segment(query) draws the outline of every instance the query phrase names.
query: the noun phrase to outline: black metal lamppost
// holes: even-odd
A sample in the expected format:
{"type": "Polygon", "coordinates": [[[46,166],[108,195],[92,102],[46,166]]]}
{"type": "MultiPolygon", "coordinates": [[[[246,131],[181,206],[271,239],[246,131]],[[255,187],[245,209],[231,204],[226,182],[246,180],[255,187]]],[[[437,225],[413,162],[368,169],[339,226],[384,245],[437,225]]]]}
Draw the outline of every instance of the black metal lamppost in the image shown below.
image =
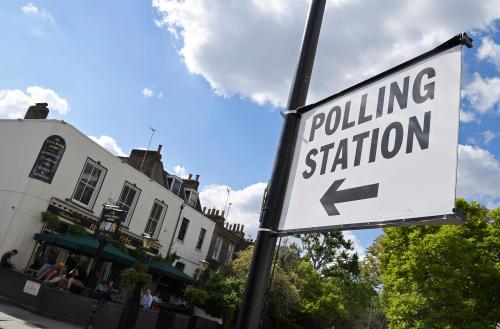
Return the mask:
{"type": "MultiPolygon", "coordinates": [[[[138,316],[140,309],[140,296],[141,290],[143,283],[136,283],[131,293],[128,298],[121,315],[120,321],[118,325],[118,329],[134,329],[138,316]]],[[[138,264],[143,264],[147,261],[146,251],[150,249],[155,241],[149,234],[145,233],[142,235],[143,239],[143,244],[139,254],[141,255],[138,260],[138,264]]]]}
{"type": "MultiPolygon", "coordinates": [[[[99,278],[99,271],[102,266],[102,258],[104,249],[107,241],[116,241],[119,237],[119,231],[122,223],[126,216],[127,212],[116,205],[105,204],[98,222],[94,231],[94,238],[98,238],[98,246],[94,263],[94,265],[89,276],[88,288],[91,292],[95,287],[99,278]]],[[[96,299],[94,304],[89,312],[86,324],[84,328],[89,329],[93,328],[99,302],[99,299],[96,299]]]]}

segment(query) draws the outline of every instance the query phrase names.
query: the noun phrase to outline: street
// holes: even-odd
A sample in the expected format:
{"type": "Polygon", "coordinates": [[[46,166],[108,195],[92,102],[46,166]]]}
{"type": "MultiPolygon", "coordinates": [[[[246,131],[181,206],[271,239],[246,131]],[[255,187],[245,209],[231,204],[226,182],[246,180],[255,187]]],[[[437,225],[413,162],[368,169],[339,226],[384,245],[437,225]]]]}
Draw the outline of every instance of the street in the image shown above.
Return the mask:
{"type": "Polygon", "coordinates": [[[25,310],[8,304],[0,303],[0,329],[64,329],[76,329],[81,327],[70,324],[54,320],[37,315],[25,310]]]}

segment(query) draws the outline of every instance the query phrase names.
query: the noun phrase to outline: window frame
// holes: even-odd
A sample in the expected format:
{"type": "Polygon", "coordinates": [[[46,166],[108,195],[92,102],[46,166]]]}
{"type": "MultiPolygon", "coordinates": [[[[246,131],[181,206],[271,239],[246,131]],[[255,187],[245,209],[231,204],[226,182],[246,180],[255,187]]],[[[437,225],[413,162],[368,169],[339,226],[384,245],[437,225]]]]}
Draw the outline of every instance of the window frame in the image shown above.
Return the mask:
{"type": "MultiPolygon", "coordinates": [[[[107,173],[107,168],[101,165],[101,163],[92,159],[88,156],[85,160],[83,167],[78,178],[73,192],[71,197],[71,201],[77,205],[84,208],[92,211],[96,201],[101,189],[107,173]],[[88,163],[89,164],[100,170],[101,170],[101,174],[98,179],[95,187],[89,186],[94,189],[94,190],[88,204],[83,203],[75,198],[76,193],[77,191],[86,167],[88,163]]],[[[82,182],[84,184],[88,186],[88,183],[82,182]]]]}
{"type": "Polygon", "coordinates": [[[223,243],[223,239],[221,236],[217,236],[216,239],[213,251],[212,252],[211,258],[216,261],[219,262],[220,255],[222,248],[223,243]],[[219,242],[220,240],[220,244],[219,242]]]}
{"type": "Polygon", "coordinates": [[[235,249],[236,249],[236,245],[232,243],[229,243],[229,244],[226,256],[225,265],[229,266],[232,262],[235,249]]]}
{"type": "Polygon", "coordinates": [[[157,199],[155,199],[152,206],[150,211],[148,217],[144,230],[144,233],[149,234],[155,239],[157,239],[160,233],[164,220],[166,213],[168,209],[168,205],[161,201],[157,199]],[[155,233],[154,231],[152,235],[148,230],[150,220],[154,219],[154,218],[150,216],[152,215],[155,205],[162,207],[162,211],[158,220],[155,229],[155,233]]]}
{"type": "Polygon", "coordinates": [[[139,198],[142,191],[142,190],[135,185],[128,181],[125,181],[123,185],[122,189],[118,198],[117,205],[121,207],[121,197],[124,191],[125,187],[127,187],[133,190],[137,193],[136,194],[133,201],[132,200],[132,205],[130,205],[128,213],[126,218],[122,224],[122,226],[128,227],[131,221],[133,214],[138,203],[139,198]]]}
{"type": "Polygon", "coordinates": [[[184,272],[185,266],[186,264],[183,262],[177,261],[174,266],[174,268],[180,271],[184,272]],[[182,268],[177,267],[179,263],[180,264],[181,264],[180,267],[182,268]]]}
{"type": "Polygon", "coordinates": [[[199,193],[195,190],[191,188],[189,188],[184,190],[185,196],[185,200],[187,204],[193,207],[195,207],[199,197],[199,193]],[[193,203],[189,202],[193,199],[193,203]],[[194,198],[192,197],[195,196],[194,198]]]}
{"type": "Polygon", "coordinates": [[[201,228],[200,231],[197,242],[195,248],[198,251],[202,249],[203,245],[207,230],[205,228],[201,228]],[[201,244],[200,241],[200,236],[201,238],[201,244]],[[203,232],[203,236],[202,234],[203,232]]]}
{"type": "Polygon", "coordinates": [[[185,217],[183,217],[181,224],[179,227],[179,230],[177,234],[177,240],[183,242],[183,244],[186,237],[188,230],[190,222],[190,220],[185,217]],[[187,223],[185,231],[184,230],[183,235],[182,239],[180,238],[179,237],[181,233],[182,228],[185,221],[187,221],[187,223]]]}
{"type": "Polygon", "coordinates": [[[172,181],[169,187],[169,191],[178,196],[179,196],[180,190],[181,192],[182,188],[183,180],[176,176],[171,176],[172,181]],[[179,188],[177,192],[176,194],[173,190],[174,185],[176,180],[180,183],[179,188]]]}

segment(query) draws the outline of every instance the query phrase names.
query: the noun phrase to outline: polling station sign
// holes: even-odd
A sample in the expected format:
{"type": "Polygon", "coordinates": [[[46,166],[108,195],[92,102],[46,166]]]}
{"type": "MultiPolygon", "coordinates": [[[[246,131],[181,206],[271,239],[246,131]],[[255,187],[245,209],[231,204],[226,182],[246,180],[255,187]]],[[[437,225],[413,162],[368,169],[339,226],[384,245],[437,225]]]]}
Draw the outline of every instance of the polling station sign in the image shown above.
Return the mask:
{"type": "Polygon", "coordinates": [[[461,63],[461,46],[455,46],[413,62],[351,90],[326,99],[311,106],[301,114],[299,130],[279,226],[281,232],[311,231],[332,228],[374,227],[444,217],[453,214],[455,198],[459,118],[461,63]]]}

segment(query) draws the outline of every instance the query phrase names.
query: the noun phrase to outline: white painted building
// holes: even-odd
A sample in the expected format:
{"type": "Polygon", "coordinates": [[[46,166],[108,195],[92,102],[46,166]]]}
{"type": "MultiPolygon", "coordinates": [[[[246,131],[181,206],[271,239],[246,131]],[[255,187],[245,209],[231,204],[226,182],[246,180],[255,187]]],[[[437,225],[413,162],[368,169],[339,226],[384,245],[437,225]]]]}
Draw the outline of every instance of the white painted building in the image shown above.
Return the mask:
{"type": "MultiPolygon", "coordinates": [[[[41,213],[49,209],[58,214],[60,220],[69,224],[97,221],[104,204],[113,202],[129,210],[123,231],[123,240],[132,248],[140,243],[142,234],[149,233],[157,240],[153,248],[164,257],[170,248],[180,256],[178,267],[191,276],[207,255],[215,224],[212,220],[203,215],[197,198],[197,180],[182,180],[165,172],[157,163],[145,162],[144,173],[134,168],[133,158],[120,158],[110,153],[71,125],[62,121],[40,119],[0,120],[0,253],[16,248],[20,253],[11,259],[18,269],[29,265],[35,246],[34,235],[42,231],[41,213]],[[65,141],[65,149],[59,161],[50,156],[40,157],[44,143],[50,136],[58,136],[48,140],[54,144],[65,141]],[[57,167],[53,176],[44,169],[57,167]],[[188,220],[187,227],[181,223],[188,220]],[[154,176],[156,172],[162,180],[154,176]],[[193,184],[196,189],[190,189],[193,184]]],[[[148,151],[146,162],[152,157],[161,158],[160,151],[148,151]]],[[[140,156],[145,151],[135,150],[140,156]]]]}

